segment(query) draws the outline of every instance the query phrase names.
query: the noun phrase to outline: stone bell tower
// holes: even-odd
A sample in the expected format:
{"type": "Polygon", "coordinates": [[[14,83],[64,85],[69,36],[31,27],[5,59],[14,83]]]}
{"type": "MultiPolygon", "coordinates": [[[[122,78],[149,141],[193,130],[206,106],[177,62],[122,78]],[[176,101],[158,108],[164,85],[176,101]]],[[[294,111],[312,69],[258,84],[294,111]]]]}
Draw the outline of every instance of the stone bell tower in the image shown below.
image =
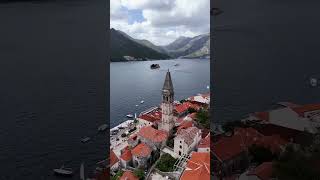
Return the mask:
{"type": "Polygon", "coordinates": [[[170,134],[175,124],[174,120],[174,116],[173,112],[174,108],[173,106],[174,98],[174,93],[173,86],[170,73],[169,70],[168,71],[166,74],[166,75],[162,91],[162,102],[161,106],[162,110],[162,117],[161,122],[159,125],[159,129],[161,130],[168,131],[170,134]]]}

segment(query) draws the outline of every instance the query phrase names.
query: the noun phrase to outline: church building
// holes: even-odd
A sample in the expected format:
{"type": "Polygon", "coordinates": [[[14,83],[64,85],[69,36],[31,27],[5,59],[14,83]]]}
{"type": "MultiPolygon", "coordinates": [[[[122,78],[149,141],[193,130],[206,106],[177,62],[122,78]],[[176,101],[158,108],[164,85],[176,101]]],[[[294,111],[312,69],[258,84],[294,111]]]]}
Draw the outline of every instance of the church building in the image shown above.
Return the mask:
{"type": "Polygon", "coordinates": [[[162,112],[161,122],[159,124],[159,130],[162,130],[168,132],[170,135],[172,132],[172,130],[175,124],[175,119],[176,117],[174,115],[174,104],[173,106],[174,98],[174,92],[173,85],[170,72],[168,71],[166,74],[166,75],[162,91],[162,102],[161,106],[162,112]]]}

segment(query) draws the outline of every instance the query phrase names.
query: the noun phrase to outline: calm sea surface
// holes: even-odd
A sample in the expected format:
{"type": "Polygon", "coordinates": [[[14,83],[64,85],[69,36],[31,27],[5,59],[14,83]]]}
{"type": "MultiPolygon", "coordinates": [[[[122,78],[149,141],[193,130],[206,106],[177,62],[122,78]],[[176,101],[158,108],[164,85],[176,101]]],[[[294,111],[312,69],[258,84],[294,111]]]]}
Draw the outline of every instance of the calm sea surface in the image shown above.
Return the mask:
{"type": "Polygon", "coordinates": [[[104,54],[106,45],[105,36],[105,19],[103,14],[105,2],[91,1],[56,1],[44,3],[19,2],[4,4],[0,4],[0,20],[1,24],[0,33],[0,120],[1,124],[0,129],[0,180],[43,180],[62,179],[54,177],[52,169],[59,167],[63,164],[74,169],[75,175],[73,179],[79,179],[79,171],[80,163],[84,161],[86,171],[91,172],[97,162],[107,157],[107,134],[97,134],[98,126],[107,122],[106,116],[105,75],[106,55],[104,54]],[[93,140],[83,145],[79,140],[84,136],[90,136],[93,140]]]}
{"type": "Polygon", "coordinates": [[[268,109],[276,102],[283,101],[290,101],[298,103],[320,103],[320,87],[316,88],[310,88],[309,84],[309,77],[315,77],[320,78],[320,56],[319,52],[320,42],[320,25],[318,21],[320,14],[319,8],[320,2],[313,0],[261,0],[257,1],[253,0],[217,0],[213,2],[215,6],[225,11],[213,20],[216,28],[214,44],[215,52],[215,59],[213,69],[215,86],[213,88],[215,96],[214,109],[214,121],[219,122],[223,122],[237,120],[241,118],[249,112],[260,111],[268,109]]]}
{"type": "Polygon", "coordinates": [[[113,127],[126,120],[126,115],[130,113],[132,114],[137,113],[137,114],[153,106],[158,106],[161,102],[161,91],[164,81],[165,75],[168,69],[170,69],[175,93],[175,99],[180,100],[199,93],[209,92],[206,86],[210,84],[210,61],[205,59],[176,59],[174,60],[151,61],[133,62],[112,62],[110,65],[110,109],[110,125],[113,127]],[[154,70],[150,69],[150,65],[154,63],[160,64],[160,69],[156,69],[154,70]],[[141,99],[145,101],[143,104],[140,104],[141,99]],[[180,66],[173,66],[178,63],[180,66]],[[136,105],[140,105],[137,108],[136,105]]]}

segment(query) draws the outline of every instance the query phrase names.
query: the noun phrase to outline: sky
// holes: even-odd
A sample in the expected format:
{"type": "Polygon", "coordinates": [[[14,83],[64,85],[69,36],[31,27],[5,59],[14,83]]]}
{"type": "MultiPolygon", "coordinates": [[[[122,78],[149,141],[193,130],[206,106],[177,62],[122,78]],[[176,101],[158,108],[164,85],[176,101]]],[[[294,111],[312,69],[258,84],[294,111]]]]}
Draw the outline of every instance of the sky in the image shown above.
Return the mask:
{"type": "Polygon", "coordinates": [[[110,27],[124,32],[136,39],[145,39],[150,41],[156,45],[166,45],[172,42],[180,36],[192,37],[209,32],[210,30],[210,0],[110,0],[110,27]]]}

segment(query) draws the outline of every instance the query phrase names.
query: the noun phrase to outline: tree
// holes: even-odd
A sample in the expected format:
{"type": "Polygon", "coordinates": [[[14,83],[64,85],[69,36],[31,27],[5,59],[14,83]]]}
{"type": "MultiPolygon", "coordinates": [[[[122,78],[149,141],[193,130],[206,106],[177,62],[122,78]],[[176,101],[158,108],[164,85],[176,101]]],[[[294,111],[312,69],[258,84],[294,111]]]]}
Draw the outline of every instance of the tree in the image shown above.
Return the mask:
{"type": "Polygon", "coordinates": [[[249,148],[249,152],[253,159],[251,160],[254,162],[260,164],[264,162],[269,162],[276,158],[276,154],[275,156],[269,149],[262,146],[260,146],[253,144],[255,145],[250,146],[249,148]]]}
{"type": "Polygon", "coordinates": [[[169,138],[167,142],[167,146],[171,148],[175,147],[174,146],[174,139],[173,138],[169,138]]]}
{"type": "Polygon", "coordinates": [[[113,177],[112,175],[111,180],[119,180],[121,176],[122,176],[124,172],[121,170],[117,171],[117,172],[113,177]]]}
{"type": "Polygon", "coordinates": [[[288,146],[285,151],[280,157],[274,164],[274,173],[277,178],[283,180],[292,180],[317,179],[314,177],[320,177],[320,172],[318,171],[318,167],[320,160],[319,151],[307,152],[300,149],[296,149],[291,146],[288,146]]]}
{"type": "Polygon", "coordinates": [[[188,108],[188,113],[191,114],[192,113],[197,112],[197,110],[191,107],[188,108]]]}
{"type": "Polygon", "coordinates": [[[184,99],[180,100],[180,102],[181,104],[187,101],[184,99]]]}
{"type": "Polygon", "coordinates": [[[210,129],[210,120],[208,111],[204,110],[205,109],[201,109],[197,112],[196,117],[196,118],[199,124],[208,129],[210,129]]]}
{"type": "Polygon", "coordinates": [[[226,123],[222,126],[222,127],[225,132],[229,132],[234,130],[235,127],[246,127],[246,125],[245,125],[240,121],[231,121],[226,123]]]}
{"type": "Polygon", "coordinates": [[[137,170],[134,170],[134,175],[140,179],[138,180],[143,180],[145,175],[143,171],[144,170],[139,169],[135,169],[137,170]]]}
{"type": "Polygon", "coordinates": [[[156,165],[156,166],[160,171],[167,172],[172,172],[174,169],[174,165],[176,161],[176,159],[171,156],[172,155],[165,153],[167,154],[163,154],[158,161],[156,165]]]}

